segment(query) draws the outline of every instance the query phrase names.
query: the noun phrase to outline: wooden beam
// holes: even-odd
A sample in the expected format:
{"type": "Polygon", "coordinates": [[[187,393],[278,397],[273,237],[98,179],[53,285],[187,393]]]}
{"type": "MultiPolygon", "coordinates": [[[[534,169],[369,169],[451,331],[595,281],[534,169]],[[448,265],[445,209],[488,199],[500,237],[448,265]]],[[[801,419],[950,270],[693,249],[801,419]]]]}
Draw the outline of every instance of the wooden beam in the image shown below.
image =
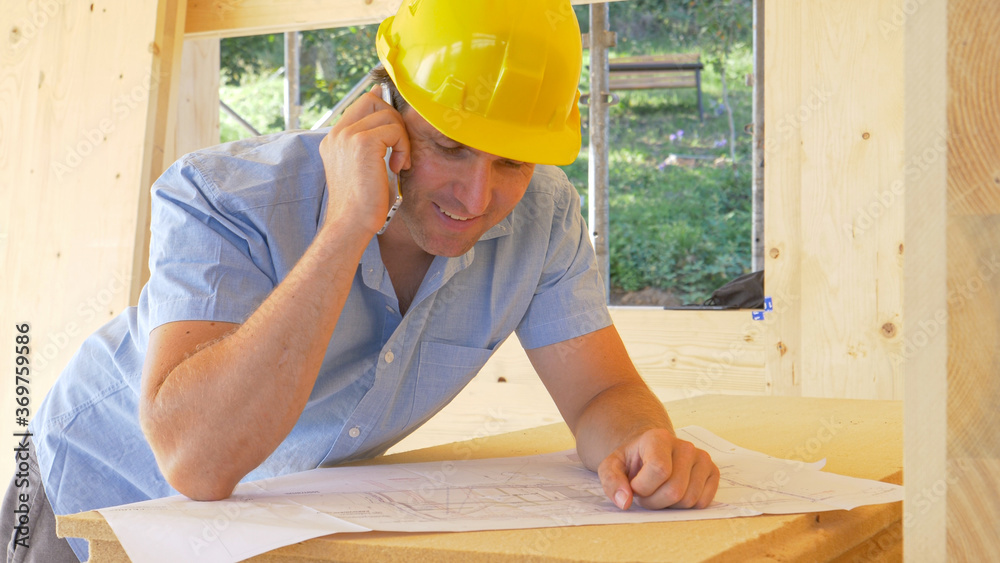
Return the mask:
{"type": "Polygon", "coordinates": [[[889,355],[899,346],[901,327],[903,207],[892,187],[901,192],[903,175],[903,64],[902,33],[880,33],[879,22],[891,17],[896,0],[846,0],[839,2],[803,2],[802,69],[803,97],[814,99],[801,110],[802,146],[796,152],[802,161],[800,223],[802,227],[801,283],[804,289],[801,304],[801,370],[803,395],[880,399],[899,399],[903,382],[889,355]]]}
{"type": "Polygon", "coordinates": [[[901,198],[904,169],[902,121],[903,53],[902,33],[882,33],[880,23],[891,19],[896,0],[798,3],[780,0],[766,4],[765,101],[768,123],[765,135],[766,230],[765,293],[782,296],[783,307],[773,313],[780,318],[767,344],[769,381],[775,393],[808,396],[897,399],[902,395],[901,368],[891,360],[902,344],[901,331],[903,208],[901,198]]]}
{"type": "Polygon", "coordinates": [[[764,1],[765,17],[765,73],[768,78],[763,85],[766,123],[764,149],[764,183],[767,195],[764,200],[765,293],[774,299],[773,326],[765,336],[766,370],[766,385],[773,394],[794,396],[801,394],[801,358],[803,354],[801,332],[801,249],[802,229],[800,214],[802,184],[801,179],[802,107],[811,108],[803,97],[815,94],[802,88],[802,4],[797,0],[764,1]]]}
{"type": "MultiPolygon", "coordinates": [[[[377,23],[396,12],[400,4],[399,0],[188,0],[186,32],[188,38],[203,37],[231,37],[277,33],[296,30],[319,29],[377,23]]],[[[596,0],[572,0],[573,4],[597,4],[596,0]]]]}
{"type": "Polygon", "coordinates": [[[160,0],[157,21],[156,36],[148,48],[153,55],[150,73],[153,79],[149,92],[141,176],[138,186],[138,200],[135,239],[133,256],[130,304],[137,305],[141,291],[150,275],[148,264],[150,236],[150,188],[155,181],[172,162],[167,148],[175,143],[176,127],[176,117],[184,38],[184,25],[186,0],[160,0]]]}
{"type": "Polygon", "coordinates": [[[184,40],[183,56],[178,98],[177,127],[174,147],[168,162],[172,162],[183,155],[196,150],[216,145],[220,142],[220,112],[219,108],[220,64],[220,40],[215,38],[184,40]]]}
{"type": "MultiPolygon", "coordinates": [[[[5,3],[0,13],[0,27],[6,35],[0,54],[0,192],[0,266],[5,290],[0,295],[0,336],[3,342],[14,342],[13,324],[31,324],[31,414],[83,340],[130,304],[130,292],[137,280],[134,272],[138,209],[150,185],[149,118],[164,81],[157,63],[171,50],[163,40],[165,30],[184,22],[175,1],[135,2],[127,0],[108,0],[100,3],[47,1],[5,3]]],[[[1,404],[0,444],[7,451],[12,444],[13,400],[1,404]]],[[[0,350],[1,365],[14,366],[12,346],[0,350]]],[[[6,482],[12,465],[0,465],[0,481],[6,482]]]]}
{"type": "Polygon", "coordinates": [[[904,348],[900,351],[899,362],[904,368],[904,466],[905,484],[904,517],[904,555],[907,562],[945,562],[946,505],[943,494],[947,485],[945,440],[947,421],[945,416],[947,336],[947,320],[940,317],[947,314],[945,211],[946,169],[942,141],[947,136],[946,105],[946,23],[944,2],[927,2],[911,15],[888,21],[884,32],[905,35],[906,47],[904,57],[905,91],[903,100],[905,141],[904,154],[908,163],[925,154],[938,156],[927,160],[923,171],[906,175],[903,197],[905,219],[903,328],[904,348]]]}
{"type": "MultiPolygon", "coordinates": [[[[1000,152],[1000,84],[997,80],[997,69],[1000,64],[1000,5],[994,0],[950,0],[947,5],[947,228],[946,245],[948,294],[947,427],[947,559],[951,561],[993,561],[1000,552],[1000,542],[996,537],[996,524],[1000,519],[1000,499],[994,489],[1000,469],[1000,336],[1000,152]]],[[[939,167],[941,159],[928,164],[940,150],[928,153],[922,164],[939,167]]]]}

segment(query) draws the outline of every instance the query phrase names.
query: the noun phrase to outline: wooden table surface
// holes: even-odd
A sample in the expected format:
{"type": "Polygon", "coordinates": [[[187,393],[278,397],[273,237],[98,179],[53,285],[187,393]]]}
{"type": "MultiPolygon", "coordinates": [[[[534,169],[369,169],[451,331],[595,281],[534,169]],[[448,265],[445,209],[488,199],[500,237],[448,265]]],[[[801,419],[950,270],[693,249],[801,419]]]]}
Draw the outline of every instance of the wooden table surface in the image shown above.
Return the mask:
{"type": "MultiPolygon", "coordinates": [[[[331,535],[280,548],[251,559],[256,562],[323,561],[358,562],[518,562],[813,561],[900,561],[902,543],[901,502],[845,511],[679,522],[450,533],[393,533],[377,532],[331,535]]],[[[736,444],[774,456],[810,461],[827,458],[826,471],[902,484],[902,402],[750,396],[703,396],[666,404],[676,427],[699,425],[736,444]]],[[[573,448],[573,438],[564,424],[555,424],[534,429],[370,459],[369,464],[438,461],[471,457],[479,458],[527,455],[573,448]]],[[[93,511],[56,518],[59,535],[89,539],[93,563],[129,561],[102,515],[93,511]]]]}

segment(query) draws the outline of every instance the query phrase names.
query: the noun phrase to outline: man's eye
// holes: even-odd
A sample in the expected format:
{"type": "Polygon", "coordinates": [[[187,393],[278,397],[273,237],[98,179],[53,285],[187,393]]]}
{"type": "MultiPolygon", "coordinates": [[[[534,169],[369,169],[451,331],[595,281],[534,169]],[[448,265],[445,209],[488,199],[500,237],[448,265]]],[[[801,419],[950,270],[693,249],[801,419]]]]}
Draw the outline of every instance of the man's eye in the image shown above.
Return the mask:
{"type": "Polygon", "coordinates": [[[449,146],[437,143],[439,149],[446,154],[451,155],[457,155],[461,153],[464,148],[462,145],[449,146]]]}
{"type": "Polygon", "coordinates": [[[503,161],[502,161],[504,165],[512,168],[519,169],[524,163],[522,162],[504,159],[503,161]]]}

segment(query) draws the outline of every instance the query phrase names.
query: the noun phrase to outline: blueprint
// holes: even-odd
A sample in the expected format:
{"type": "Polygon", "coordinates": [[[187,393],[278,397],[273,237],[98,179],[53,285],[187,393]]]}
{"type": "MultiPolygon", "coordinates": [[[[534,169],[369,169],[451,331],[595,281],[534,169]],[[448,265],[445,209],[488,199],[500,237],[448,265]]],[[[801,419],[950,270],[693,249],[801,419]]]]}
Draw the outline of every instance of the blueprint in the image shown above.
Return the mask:
{"type": "Polygon", "coordinates": [[[327,534],[376,530],[403,532],[460,531],[712,519],[759,515],[827,511],[902,500],[902,486],[820,472],[823,461],[811,464],[775,458],[737,446],[695,426],[679,429],[677,435],[709,453],[721,470],[720,486],[712,506],[699,510],[646,510],[636,505],[624,512],[606,498],[596,475],[583,467],[574,451],[520,457],[318,469],[239,485],[229,499],[216,502],[195,502],[182,497],[170,497],[100,510],[133,561],[238,561],[286,545],[327,534]]]}

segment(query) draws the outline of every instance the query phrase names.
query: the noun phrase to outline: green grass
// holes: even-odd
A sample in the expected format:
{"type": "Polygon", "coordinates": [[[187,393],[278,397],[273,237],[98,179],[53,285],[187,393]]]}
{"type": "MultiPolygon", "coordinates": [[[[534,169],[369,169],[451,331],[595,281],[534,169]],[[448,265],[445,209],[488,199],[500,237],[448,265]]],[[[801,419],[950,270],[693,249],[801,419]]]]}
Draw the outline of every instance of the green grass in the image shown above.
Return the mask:
{"type": "MultiPolygon", "coordinates": [[[[735,166],[729,161],[717,168],[710,160],[698,160],[694,167],[660,166],[670,154],[730,158],[728,117],[721,107],[722,91],[718,69],[708,61],[702,75],[705,121],[698,120],[696,92],[693,88],[619,92],[621,102],[610,109],[610,263],[612,287],[623,292],[651,287],[667,290],[685,303],[700,303],[713,291],[733,278],[749,271],[751,228],[751,137],[743,128],[752,121],[752,89],[744,84],[744,76],[752,70],[752,53],[745,46],[731,55],[727,77],[737,136],[735,166]]],[[[222,86],[221,98],[254,124],[263,133],[283,130],[282,111],[283,84],[280,75],[243,80],[242,87],[222,86]]],[[[679,45],[675,39],[654,36],[625,41],[621,37],[615,55],[699,51],[696,45],[679,45]]],[[[587,108],[581,107],[584,120],[584,143],[579,160],[563,168],[582,196],[586,196],[588,179],[587,134],[587,108]]],[[[221,117],[222,141],[244,138],[250,135],[225,113],[221,117]]],[[[310,128],[327,107],[304,107],[300,127],[310,128]]],[[[580,86],[584,92],[588,91],[586,70],[580,86]]]]}

